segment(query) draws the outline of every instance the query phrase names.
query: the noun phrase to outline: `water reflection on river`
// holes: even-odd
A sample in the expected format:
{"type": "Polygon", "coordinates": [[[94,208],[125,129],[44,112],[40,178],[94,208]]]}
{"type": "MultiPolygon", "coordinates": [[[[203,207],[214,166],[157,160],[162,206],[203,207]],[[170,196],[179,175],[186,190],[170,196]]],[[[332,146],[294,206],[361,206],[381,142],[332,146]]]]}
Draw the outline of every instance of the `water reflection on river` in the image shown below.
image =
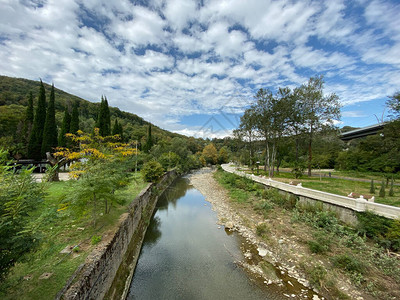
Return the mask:
{"type": "Polygon", "coordinates": [[[218,229],[216,213],[211,210],[211,204],[205,201],[204,197],[200,192],[189,185],[187,178],[179,178],[160,198],[146,235],[127,299],[282,299],[277,295],[271,295],[265,287],[251,281],[243,270],[234,263],[235,259],[243,257],[240,249],[240,242],[236,234],[228,235],[222,228],[218,229]]]}

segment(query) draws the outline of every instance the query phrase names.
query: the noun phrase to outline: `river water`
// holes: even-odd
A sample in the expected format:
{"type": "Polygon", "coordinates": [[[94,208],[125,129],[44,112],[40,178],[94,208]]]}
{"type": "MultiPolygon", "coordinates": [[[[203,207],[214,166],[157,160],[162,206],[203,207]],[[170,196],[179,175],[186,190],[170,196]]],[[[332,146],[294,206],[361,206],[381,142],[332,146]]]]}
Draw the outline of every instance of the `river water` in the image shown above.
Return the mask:
{"type": "Polygon", "coordinates": [[[217,220],[216,214],[211,208],[211,204],[207,202],[202,194],[191,186],[187,178],[180,178],[160,197],[154,214],[149,225],[131,284],[127,299],[288,299],[271,291],[266,285],[251,279],[242,268],[233,261],[244,258],[240,248],[242,242],[237,234],[226,231],[216,224],[217,220]]]}

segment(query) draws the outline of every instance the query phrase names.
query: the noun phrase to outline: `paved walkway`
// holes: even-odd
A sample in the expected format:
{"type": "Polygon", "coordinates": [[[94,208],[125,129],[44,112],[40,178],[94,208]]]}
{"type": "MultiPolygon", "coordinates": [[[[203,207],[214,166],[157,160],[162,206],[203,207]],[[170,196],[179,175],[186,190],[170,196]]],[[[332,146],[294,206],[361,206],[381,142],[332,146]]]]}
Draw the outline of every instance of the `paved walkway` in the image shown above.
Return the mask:
{"type": "Polygon", "coordinates": [[[257,182],[295,195],[328,203],[360,212],[367,211],[371,211],[382,216],[393,219],[400,219],[400,208],[396,207],[368,201],[360,198],[356,199],[320,191],[302,187],[303,186],[296,186],[273,180],[264,176],[259,176],[247,174],[245,172],[239,171],[233,165],[225,164],[221,167],[227,172],[233,173],[240,176],[245,177],[257,182]]]}
{"type": "MultiPolygon", "coordinates": [[[[66,181],[70,179],[69,177],[69,173],[60,172],[59,175],[60,182],[61,181],[66,181]]],[[[36,182],[41,182],[43,177],[46,175],[43,173],[33,173],[33,177],[34,177],[36,182]]]]}

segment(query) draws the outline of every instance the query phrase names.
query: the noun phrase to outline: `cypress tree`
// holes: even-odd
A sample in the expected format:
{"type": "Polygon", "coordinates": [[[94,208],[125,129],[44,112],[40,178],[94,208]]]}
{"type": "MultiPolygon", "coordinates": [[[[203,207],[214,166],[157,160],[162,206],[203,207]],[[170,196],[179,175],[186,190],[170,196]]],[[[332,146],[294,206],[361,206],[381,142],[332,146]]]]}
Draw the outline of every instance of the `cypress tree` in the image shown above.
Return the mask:
{"type": "Polygon", "coordinates": [[[123,135],[123,128],[121,123],[117,123],[119,124],[119,134],[121,138],[122,142],[124,138],[123,135]]]}
{"type": "Polygon", "coordinates": [[[394,182],[393,175],[391,181],[391,186],[389,192],[389,196],[392,196],[390,197],[394,196],[394,182]]]}
{"type": "Polygon", "coordinates": [[[379,196],[381,197],[385,197],[386,194],[385,189],[385,183],[383,179],[382,181],[382,185],[379,192],[379,196]]]}
{"type": "Polygon", "coordinates": [[[26,111],[24,129],[25,139],[27,143],[29,143],[29,139],[32,129],[34,118],[33,96],[32,92],[31,91],[29,94],[27,110],[26,111]]]}
{"type": "Polygon", "coordinates": [[[37,107],[35,113],[31,134],[29,139],[28,150],[28,157],[38,160],[42,158],[41,154],[41,150],[43,135],[43,131],[45,123],[46,115],[46,102],[45,89],[42,81],[40,79],[40,88],[37,107]]]}
{"type": "Polygon", "coordinates": [[[153,145],[151,129],[151,124],[149,124],[148,133],[148,134],[145,146],[144,145],[144,150],[145,152],[149,152],[153,145]]]}
{"type": "Polygon", "coordinates": [[[112,131],[112,135],[120,134],[119,131],[119,126],[118,121],[116,118],[114,124],[112,131]]]}
{"type": "Polygon", "coordinates": [[[72,114],[71,119],[70,127],[70,131],[67,131],[75,134],[79,129],[79,113],[78,109],[79,103],[76,101],[73,106],[72,114]]]}
{"type": "Polygon", "coordinates": [[[66,108],[64,114],[64,116],[62,126],[59,135],[58,141],[58,145],[61,147],[66,147],[67,145],[67,140],[65,134],[70,132],[71,115],[69,114],[68,109],[69,108],[66,108]]]}
{"type": "Polygon", "coordinates": [[[58,141],[58,135],[55,117],[55,98],[54,83],[51,89],[49,105],[47,111],[44,129],[43,132],[42,148],[41,146],[42,157],[46,156],[46,152],[51,152],[53,148],[57,147],[58,141]]]}
{"type": "Polygon", "coordinates": [[[374,181],[372,178],[371,182],[370,191],[371,194],[375,194],[375,190],[374,181]]]}
{"type": "Polygon", "coordinates": [[[98,127],[100,136],[107,136],[111,134],[111,124],[109,108],[107,99],[102,96],[100,106],[100,108],[97,121],[96,123],[96,127],[98,127]]]}
{"type": "Polygon", "coordinates": [[[99,132],[101,131],[102,133],[103,113],[103,106],[104,100],[103,96],[101,96],[101,100],[98,114],[96,122],[95,127],[99,128],[99,132]]]}
{"type": "Polygon", "coordinates": [[[105,113],[105,136],[111,135],[111,123],[110,112],[107,99],[105,96],[105,105],[104,103],[105,109],[104,107],[105,113]]]}

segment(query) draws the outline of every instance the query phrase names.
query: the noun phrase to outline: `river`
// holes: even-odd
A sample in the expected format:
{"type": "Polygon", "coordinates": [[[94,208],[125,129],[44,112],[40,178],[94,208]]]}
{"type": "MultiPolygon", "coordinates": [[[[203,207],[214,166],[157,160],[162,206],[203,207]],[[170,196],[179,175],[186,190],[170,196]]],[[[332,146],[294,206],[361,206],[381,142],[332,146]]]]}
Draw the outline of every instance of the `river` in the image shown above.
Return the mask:
{"type": "Polygon", "coordinates": [[[237,234],[227,231],[222,227],[216,224],[217,220],[216,214],[200,192],[191,186],[187,178],[178,178],[160,198],[158,202],[147,231],[128,294],[127,299],[288,299],[269,290],[268,286],[256,280],[252,280],[244,270],[234,262],[244,258],[240,247],[243,242],[237,234]]]}

